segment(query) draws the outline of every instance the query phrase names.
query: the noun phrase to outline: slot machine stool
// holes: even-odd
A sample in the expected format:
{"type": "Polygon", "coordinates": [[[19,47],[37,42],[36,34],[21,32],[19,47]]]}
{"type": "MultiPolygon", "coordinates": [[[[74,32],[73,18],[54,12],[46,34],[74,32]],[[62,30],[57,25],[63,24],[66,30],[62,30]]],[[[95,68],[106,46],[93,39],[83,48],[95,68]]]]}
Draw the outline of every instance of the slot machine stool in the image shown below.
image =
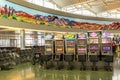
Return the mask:
{"type": "Polygon", "coordinates": [[[41,54],[37,52],[36,53],[35,52],[32,60],[32,64],[35,65],[37,63],[39,63],[41,54]]]}
{"type": "Polygon", "coordinates": [[[49,65],[48,67],[48,62],[53,59],[53,58],[52,54],[47,54],[43,55],[44,67],[47,69],[51,68],[50,67],[49,65]]]}
{"type": "Polygon", "coordinates": [[[91,63],[92,61],[92,70],[98,70],[98,68],[96,64],[98,61],[99,60],[98,55],[90,55],[89,57],[91,63]]]}
{"type": "Polygon", "coordinates": [[[104,64],[106,65],[104,66],[105,70],[110,71],[112,71],[113,67],[109,64],[112,63],[113,63],[113,55],[106,55],[104,61],[104,62],[108,64],[104,64]]]}
{"type": "Polygon", "coordinates": [[[66,54],[64,55],[64,59],[67,63],[68,61],[68,67],[67,68],[68,70],[72,70],[73,69],[73,65],[70,63],[74,61],[74,54],[66,54]]]}
{"type": "Polygon", "coordinates": [[[55,60],[57,64],[56,69],[62,69],[63,66],[60,64],[60,61],[63,61],[63,54],[56,54],[55,56],[55,60]]]}
{"type": "Polygon", "coordinates": [[[40,65],[43,66],[45,60],[44,59],[44,54],[41,54],[40,57],[40,65]]]}
{"type": "Polygon", "coordinates": [[[86,59],[86,55],[78,55],[78,62],[81,62],[80,70],[86,70],[86,64],[85,66],[86,59]]]}

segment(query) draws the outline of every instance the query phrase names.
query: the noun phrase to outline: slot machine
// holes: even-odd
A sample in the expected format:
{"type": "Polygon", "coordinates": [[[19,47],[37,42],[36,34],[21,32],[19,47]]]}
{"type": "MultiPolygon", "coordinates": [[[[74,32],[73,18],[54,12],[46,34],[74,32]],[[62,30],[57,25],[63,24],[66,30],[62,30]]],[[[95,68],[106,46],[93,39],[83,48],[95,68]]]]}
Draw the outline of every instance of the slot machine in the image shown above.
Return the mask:
{"type": "Polygon", "coordinates": [[[54,51],[53,46],[53,34],[49,33],[45,33],[45,49],[44,60],[46,63],[47,66],[47,62],[53,59],[53,55],[54,51]]]}
{"type": "Polygon", "coordinates": [[[100,40],[101,36],[101,33],[102,35],[101,31],[93,31],[95,32],[90,32],[86,33],[88,34],[88,55],[90,62],[92,62],[93,63],[92,68],[93,70],[97,70],[96,62],[98,62],[100,58],[99,59],[100,53],[100,46],[101,38],[100,40]]]}
{"type": "Polygon", "coordinates": [[[110,36],[110,32],[103,32],[102,36],[101,40],[102,38],[101,43],[102,41],[101,50],[102,55],[113,55],[112,50],[112,41],[110,36]]]}
{"type": "Polygon", "coordinates": [[[63,34],[59,33],[55,33],[54,39],[55,43],[55,61],[57,61],[57,69],[60,69],[60,61],[63,61],[64,49],[64,38],[63,34]]]}
{"type": "Polygon", "coordinates": [[[62,56],[64,53],[64,38],[63,34],[57,33],[56,33],[54,37],[55,43],[55,58],[56,60],[60,60],[61,61],[62,60],[62,56]]]}
{"type": "Polygon", "coordinates": [[[65,35],[65,46],[66,54],[64,54],[64,57],[65,61],[69,63],[69,68],[71,68],[70,63],[70,62],[74,61],[75,57],[75,34],[69,33],[65,35]]]}
{"type": "Polygon", "coordinates": [[[86,55],[87,57],[87,39],[86,34],[77,34],[77,43],[76,41],[77,47],[77,58],[78,62],[81,62],[81,68],[79,69],[84,69],[82,70],[86,69],[86,67],[84,63],[85,61],[86,63],[86,57],[87,59],[86,55]]]}
{"type": "Polygon", "coordinates": [[[101,40],[102,38],[101,43],[102,43],[101,46],[101,54],[103,60],[105,60],[103,61],[107,63],[107,65],[105,65],[105,69],[107,70],[111,70],[112,69],[110,65],[110,63],[114,62],[113,61],[113,57],[112,48],[112,40],[110,36],[110,32],[105,31],[102,33],[102,37],[101,40]]]}

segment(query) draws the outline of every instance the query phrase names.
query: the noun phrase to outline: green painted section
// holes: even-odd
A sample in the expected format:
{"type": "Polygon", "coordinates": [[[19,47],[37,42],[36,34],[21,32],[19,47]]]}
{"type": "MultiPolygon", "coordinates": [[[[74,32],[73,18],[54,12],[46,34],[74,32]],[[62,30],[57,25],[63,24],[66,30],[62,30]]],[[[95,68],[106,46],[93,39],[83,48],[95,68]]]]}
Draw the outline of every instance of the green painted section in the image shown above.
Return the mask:
{"type": "Polygon", "coordinates": [[[46,70],[37,65],[33,66],[35,65],[31,65],[31,63],[23,63],[25,64],[21,64],[16,66],[12,69],[3,71],[0,71],[0,80],[112,80],[113,72],[101,70],[97,71],[89,71],[91,70],[87,71],[73,70],[57,70],[53,69],[55,70],[49,69],[51,70],[46,70]]]}

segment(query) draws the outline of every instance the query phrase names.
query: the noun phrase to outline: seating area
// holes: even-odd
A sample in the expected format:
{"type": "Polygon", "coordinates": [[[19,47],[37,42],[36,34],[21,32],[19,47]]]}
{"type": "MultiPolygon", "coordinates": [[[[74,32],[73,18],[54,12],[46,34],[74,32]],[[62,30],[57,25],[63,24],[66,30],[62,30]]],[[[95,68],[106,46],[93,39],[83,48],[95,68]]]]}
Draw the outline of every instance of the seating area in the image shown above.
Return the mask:
{"type": "Polygon", "coordinates": [[[31,62],[32,58],[33,58],[33,54],[37,52],[39,50],[37,49],[30,49],[18,50],[14,48],[1,48],[0,51],[0,66],[1,70],[4,70],[9,69],[18,64],[26,62],[31,62]]]}

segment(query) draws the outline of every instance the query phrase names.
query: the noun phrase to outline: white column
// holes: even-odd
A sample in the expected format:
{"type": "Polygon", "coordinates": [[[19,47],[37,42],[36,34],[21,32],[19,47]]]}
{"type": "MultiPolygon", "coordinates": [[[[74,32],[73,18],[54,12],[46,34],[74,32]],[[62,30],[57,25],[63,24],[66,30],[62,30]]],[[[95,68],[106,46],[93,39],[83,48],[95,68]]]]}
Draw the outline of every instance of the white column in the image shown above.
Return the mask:
{"type": "Polygon", "coordinates": [[[25,48],[25,30],[23,29],[21,30],[20,31],[20,48],[23,49],[25,48]]]}
{"type": "Polygon", "coordinates": [[[38,46],[38,34],[35,30],[34,33],[34,46],[38,46]]]}

